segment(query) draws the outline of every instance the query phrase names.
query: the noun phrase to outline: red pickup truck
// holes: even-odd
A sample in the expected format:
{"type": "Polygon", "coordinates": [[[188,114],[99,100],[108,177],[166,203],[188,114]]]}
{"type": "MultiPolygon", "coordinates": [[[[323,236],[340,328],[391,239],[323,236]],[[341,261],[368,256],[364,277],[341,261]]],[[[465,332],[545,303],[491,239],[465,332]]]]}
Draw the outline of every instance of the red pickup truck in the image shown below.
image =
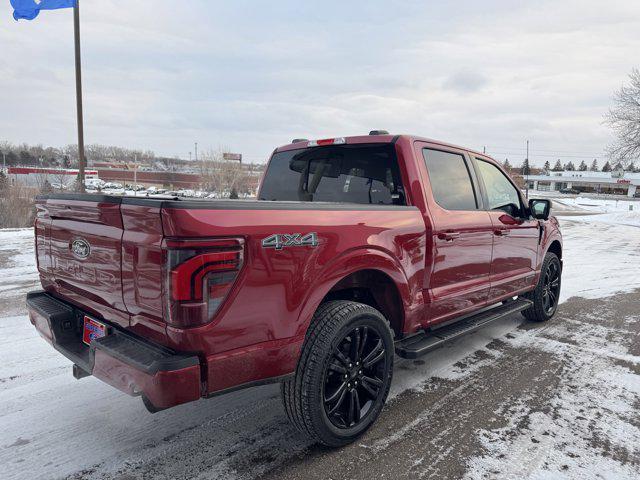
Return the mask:
{"type": "Polygon", "coordinates": [[[51,195],[38,198],[35,226],[37,264],[43,289],[27,294],[30,321],[44,338],[74,363],[75,378],[92,375],[129,394],[140,395],[150,412],[255,385],[280,381],[285,411],[295,427],[325,445],[340,446],[355,440],[377,419],[389,391],[395,355],[413,359],[503,316],[521,311],[529,320],[546,321],[554,315],[558,303],[562,265],[562,239],[548,200],[525,201],[519,189],[495,161],[481,153],[424,138],[374,131],[371,135],[310,141],[300,139],[273,151],[256,200],[186,200],[182,198],[124,197],[82,194],[51,195]]]}

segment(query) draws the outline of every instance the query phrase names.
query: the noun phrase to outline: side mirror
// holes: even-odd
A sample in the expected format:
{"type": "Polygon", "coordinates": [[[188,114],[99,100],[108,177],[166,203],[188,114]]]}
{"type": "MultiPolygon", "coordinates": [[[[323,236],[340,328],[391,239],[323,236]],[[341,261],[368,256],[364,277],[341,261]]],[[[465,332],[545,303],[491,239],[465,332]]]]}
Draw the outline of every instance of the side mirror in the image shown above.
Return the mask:
{"type": "Polygon", "coordinates": [[[551,201],[544,199],[531,199],[529,202],[529,206],[532,216],[537,219],[543,220],[547,220],[549,217],[551,209],[551,201]]]}

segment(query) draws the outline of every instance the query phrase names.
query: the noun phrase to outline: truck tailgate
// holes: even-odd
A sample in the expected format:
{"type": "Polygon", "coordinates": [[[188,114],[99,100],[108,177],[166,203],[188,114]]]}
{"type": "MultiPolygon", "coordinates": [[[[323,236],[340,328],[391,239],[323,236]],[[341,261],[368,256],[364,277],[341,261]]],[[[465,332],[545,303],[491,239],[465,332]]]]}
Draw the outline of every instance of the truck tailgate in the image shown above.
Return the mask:
{"type": "MultiPolygon", "coordinates": [[[[48,257],[48,262],[40,262],[51,267],[39,269],[44,284],[48,284],[58,295],[72,299],[80,298],[122,311],[126,311],[123,299],[121,270],[123,225],[120,210],[120,199],[96,196],[96,200],[73,199],[75,200],[49,198],[39,205],[39,216],[49,217],[49,230],[37,229],[38,245],[50,244],[48,253],[38,252],[39,258],[48,257]],[[40,236],[48,234],[49,238],[43,241],[40,236]]],[[[38,218],[44,223],[48,220],[38,218]]]]}

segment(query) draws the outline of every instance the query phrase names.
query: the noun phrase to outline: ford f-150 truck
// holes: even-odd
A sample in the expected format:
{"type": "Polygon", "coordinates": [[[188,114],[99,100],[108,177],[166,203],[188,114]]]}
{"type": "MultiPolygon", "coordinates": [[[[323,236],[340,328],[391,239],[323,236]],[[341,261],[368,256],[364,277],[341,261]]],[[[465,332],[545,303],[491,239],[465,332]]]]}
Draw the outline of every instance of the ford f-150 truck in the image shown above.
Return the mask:
{"type": "Polygon", "coordinates": [[[548,200],[526,201],[517,186],[494,160],[484,154],[425,138],[374,131],[369,135],[318,140],[297,140],[273,151],[255,200],[198,200],[77,194],[39,196],[35,226],[36,255],[42,290],[27,294],[30,322],[53,347],[72,361],[75,378],[91,375],[130,395],[140,395],[151,412],[242,388],[279,381],[285,410],[295,427],[321,443],[335,447],[354,441],[376,420],[386,399],[392,379],[394,355],[413,359],[501,317],[519,312],[532,321],[547,321],[557,310],[562,268],[562,238],[548,200]]]}

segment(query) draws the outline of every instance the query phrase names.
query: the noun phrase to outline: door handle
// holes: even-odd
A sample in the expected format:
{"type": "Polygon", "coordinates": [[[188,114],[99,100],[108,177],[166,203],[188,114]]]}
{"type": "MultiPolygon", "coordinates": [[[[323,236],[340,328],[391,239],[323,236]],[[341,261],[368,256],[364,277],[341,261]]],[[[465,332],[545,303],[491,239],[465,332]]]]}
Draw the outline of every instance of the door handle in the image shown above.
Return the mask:
{"type": "Polygon", "coordinates": [[[510,230],[506,229],[497,229],[493,231],[496,236],[507,236],[510,234],[510,230]]]}
{"type": "Polygon", "coordinates": [[[460,232],[441,232],[437,234],[437,237],[441,240],[449,241],[453,241],[454,240],[460,236],[460,232]]]}

